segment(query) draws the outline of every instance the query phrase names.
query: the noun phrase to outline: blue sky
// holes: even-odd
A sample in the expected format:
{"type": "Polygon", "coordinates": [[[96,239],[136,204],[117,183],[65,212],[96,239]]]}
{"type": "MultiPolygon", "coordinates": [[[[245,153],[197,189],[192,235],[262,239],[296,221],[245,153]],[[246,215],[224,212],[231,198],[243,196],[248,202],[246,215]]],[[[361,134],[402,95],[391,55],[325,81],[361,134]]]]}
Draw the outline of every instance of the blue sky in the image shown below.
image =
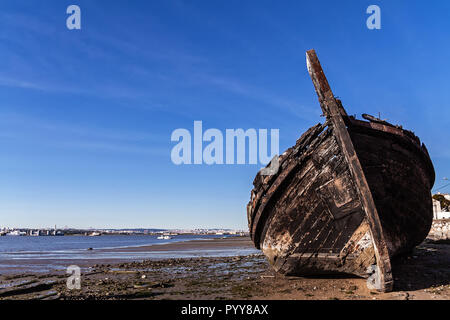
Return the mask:
{"type": "Polygon", "coordinates": [[[47,227],[52,225],[78,227],[167,227],[172,228],[215,227],[246,228],[246,207],[254,176],[261,165],[174,165],[170,159],[172,131],[177,128],[193,129],[193,120],[202,120],[204,128],[280,128],[280,152],[293,145],[302,132],[323,119],[305,64],[305,50],[316,49],[335,95],[339,96],[350,114],[372,113],[415,132],[427,146],[436,169],[436,188],[446,183],[442,178],[450,176],[449,84],[450,66],[450,1],[438,1],[175,1],[39,1],[9,0],[0,2],[0,226],[47,227]],[[72,4],[80,5],[82,16],[82,30],[67,30],[66,25],[66,8],[72,4]],[[381,30],[367,30],[365,10],[372,3],[381,7],[381,30]]]}

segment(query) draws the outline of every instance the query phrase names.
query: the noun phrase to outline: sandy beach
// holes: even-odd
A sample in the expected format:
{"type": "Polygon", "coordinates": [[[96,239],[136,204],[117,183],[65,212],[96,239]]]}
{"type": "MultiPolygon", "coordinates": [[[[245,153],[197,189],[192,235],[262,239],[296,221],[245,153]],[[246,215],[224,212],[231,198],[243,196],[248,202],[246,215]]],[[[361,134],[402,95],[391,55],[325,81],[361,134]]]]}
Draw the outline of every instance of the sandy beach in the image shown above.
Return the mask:
{"type": "MultiPolygon", "coordinates": [[[[66,285],[68,275],[63,270],[44,273],[10,272],[0,275],[0,299],[174,299],[325,299],[366,300],[387,299],[391,300],[436,299],[450,299],[450,244],[446,241],[438,241],[426,240],[410,254],[396,259],[393,265],[395,284],[395,292],[383,293],[368,290],[364,279],[347,276],[321,277],[287,277],[276,274],[271,269],[264,256],[259,253],[223,257],[215,256],[184,258],[154,259],[131,262],[93,260],[83,261],[70,261],[71,264],[79,264],[83,271],[81,277],[81,290],[69,290],[66,285]]],[[[159,245],[113,249],[93,250],[92,255],[99,254],[105,250],[134,252],[139,251],[172,252],[195,251],[200,254],[206,250],[225,250],[230,249],[253,250],[253,246],[249,238],[232,238],[196,241],[159,245]]]]}
{"type": "Polygon", "coordinates": [[[160,251],[176,251],[199,250],[215,250],[235,248],[254,249],[253,243],[251,241],[248,237],[232,237],[223,239],[203,240],[194,240],[183,242],[170,243],[166,244],[134,247],[123,248],[105,249],[100,249],[100,251],[107,252],[116,252],[120,251],[127,252],[132,252],[151,251],[155,252],[160,251]]]}

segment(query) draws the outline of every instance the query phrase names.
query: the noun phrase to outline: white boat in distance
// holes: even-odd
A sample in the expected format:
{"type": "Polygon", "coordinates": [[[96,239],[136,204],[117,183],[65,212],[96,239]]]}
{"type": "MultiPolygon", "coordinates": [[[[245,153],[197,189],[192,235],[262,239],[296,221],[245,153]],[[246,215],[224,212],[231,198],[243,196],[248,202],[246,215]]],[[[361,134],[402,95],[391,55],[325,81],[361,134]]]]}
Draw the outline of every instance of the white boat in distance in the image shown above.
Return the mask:
{"type": "Polygon", "coordinates": [[[160,235],[162,236],[158,236],[157,239],[164,240],[172,239],[172,237],[168,235],[160,235]]]}
{"type": "Polygon", "coordinates": [[[27,234],[24,232],[20,232],[19,230],[16,230],[6,233],[7,236],[22,236],[27,234]]]}

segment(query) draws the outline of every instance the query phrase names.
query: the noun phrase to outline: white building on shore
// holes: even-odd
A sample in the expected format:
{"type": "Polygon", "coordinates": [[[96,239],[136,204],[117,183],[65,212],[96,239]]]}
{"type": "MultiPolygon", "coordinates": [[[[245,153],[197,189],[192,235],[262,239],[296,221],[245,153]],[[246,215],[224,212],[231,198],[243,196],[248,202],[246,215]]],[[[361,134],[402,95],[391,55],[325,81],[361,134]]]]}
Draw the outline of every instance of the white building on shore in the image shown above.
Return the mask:
{"type": "MultiPolygon", "coordinates": [[[[432,199],[433,207],[433,219],[450,219],[450,212],[442,211],[441,207],[440,202],[434,199],[432,199]]],[[[445,195],[444,196],[447,200],[447,197],[445,196],[449,196],[450,198],[450,195],[445,195]]]]}

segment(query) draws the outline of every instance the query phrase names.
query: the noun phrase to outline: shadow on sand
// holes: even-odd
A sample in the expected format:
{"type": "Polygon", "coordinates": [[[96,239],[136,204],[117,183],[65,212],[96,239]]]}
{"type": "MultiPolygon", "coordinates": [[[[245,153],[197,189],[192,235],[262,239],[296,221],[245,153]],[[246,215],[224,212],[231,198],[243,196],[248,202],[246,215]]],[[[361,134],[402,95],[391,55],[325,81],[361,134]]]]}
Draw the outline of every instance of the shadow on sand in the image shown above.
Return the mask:
{"type": "Polygon", "coordinates": [[[394,291],[399,291],[418,290],[450,284],[450,240],[443,240],[433,241],[428,239],[415,248],[409,253],[395,258],[392,262],[392,268],[394,280],[394,291]]]}

